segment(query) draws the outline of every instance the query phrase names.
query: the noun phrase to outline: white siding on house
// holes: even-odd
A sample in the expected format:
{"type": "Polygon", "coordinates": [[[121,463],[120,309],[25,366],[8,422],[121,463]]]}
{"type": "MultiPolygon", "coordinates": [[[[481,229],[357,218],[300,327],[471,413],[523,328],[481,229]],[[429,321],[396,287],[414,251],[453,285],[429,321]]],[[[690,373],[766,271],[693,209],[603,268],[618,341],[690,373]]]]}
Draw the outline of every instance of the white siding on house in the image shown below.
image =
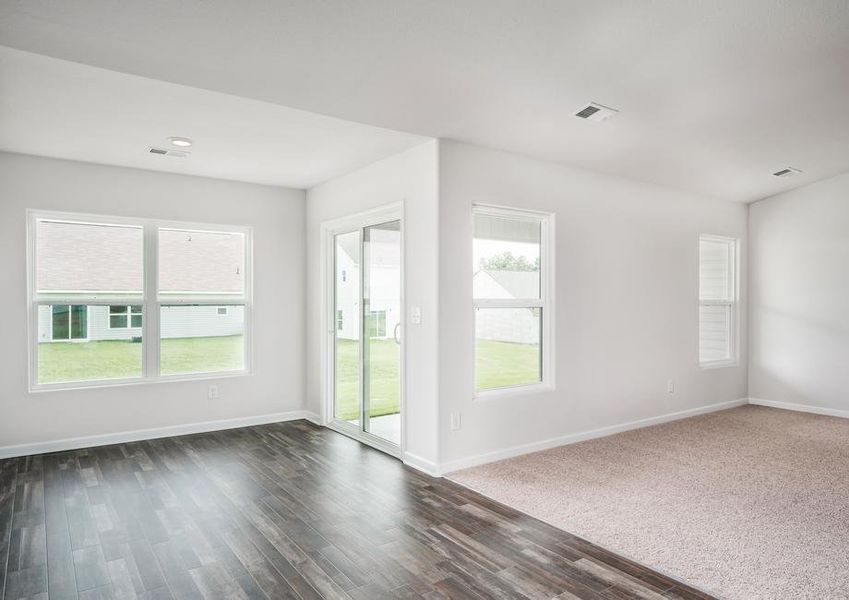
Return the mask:
{"type": "Polygon", "coordinates": [[[369,311],[374,312],[385,312],[385,335],[373,336],[383,338],[393,338],[396,326],[400,323],[400,300],[398,299],[400,271],[398,266],[390,265],[388,266],[373,266],[370,270],[370,288],[369,311]]]}
{"type": "Polygon", "coordinates": [[[360,308],[358,299],[360,278],[359,271],[359,266],[346,250],[337,244],[336,282],[337,338],[353,340],[359,339],[359,312],[360,308]],[[339,312],[341,312],[341,330],[339,326],[339,312]]]}
{"type": "MultiPolygon", "coordinates": [[[[398,294],[400,275],[400,246],[397,239],[393,240],[391,235],[400,236],[399,232],[380,230],[372,230],[371,235],[385,235],[390,239],[369,241],[371,263],[369,274],[369,310],[373,312],[385,311],[386,315],[385,335],[373,337],[388,338],[393,337],[396,326],[400,323],[400,300],[398,294]]],[[[359,253],[359,245],[355,246],[350,243],[354,237],[351,233],[337,237],[336,267],[336,282],[337,338],[353,340],[359,339],[360,323],[359,317],[361,308],[359,302],[360,272],[359,263],[350,255],[359,253]],[[338,329],[338,310],[342,313],[342,328],[338,329]]]]}
{"type": "Polygon", "coordinates": [[[52,313],[51,306],[47,305],[40,305],[38,308],[38,343],[51,341],[52,325],[52,313]]]}
{"type": "MultiPolygon", "coordinates": [[[[494,308],[490,309],[477,309],[475,317],[475,331],[476,339],[490,340],[526,344],[538,344],[540,340],[540,322],[536,312],[527,308],[494,308]]],[[[510,271],[493,271],[481,270],[474,275],[473,288],[475,298],[498,299],[527,299],[538,293],[539,279],[538,272],[510,271]],[[514,290],[508,290],[497,278],[509,281],[514,284],[514,290]]]]}
{"type": "Polygon", "coordinates": [[[476,339],[497,341],[521,344],[539,344],[541,335],[540,322],[538,310],[527,308],[481,308],[476,310],[475,323],[475,331],[476,339]]]}
{"type": "Polygon", "coordinates": [[[142,327],[132,328],[109,328],[109,306],[98,306],[88,306],[88,336],[91,341],[102,340],[115,340],[128,339],[142,336],[142,327]]]}
{"type": "MultiPolygon", "coordinates": [[[[38,333],[38,343],[53,341],[53,305],[39,305],[37,313],[38,321],[37,325],[38,333]]],[[[87,337],[90,325],[89,315],[87,312],[86,317],[87,337]]],[[[70,341],[76,342],[85,341],[84,339],[74,339],[70,341]]],[[[70,340],[66,339],[56,340],[66,342],[70,340]]]]}
{"type": "MultiPolygon", "coordinates": [[[[227,306],[227,314],[218,314],[219,306],[167,306],[162,308],[161,325],[162,338],[203,337],[238,335],[244,334],[244,306],[227,306]]],[[[109,306],[92,305],[88,307],[88,341],[129,339],[142,336],[142,327],[109,328],[109,306]]],[[[38,310],[38,343],[55,341],[51,338],[52,321],[51,305],[41,305],[38,310]]]]}
{"type": "Polygon", "coordinates": [[[244,306],[230,306],[227,315],[217,315],[217,306],[164,306],[161,311],[161,329],[163,338],[202,337],[241,335],[244,331],[244,306]]]}

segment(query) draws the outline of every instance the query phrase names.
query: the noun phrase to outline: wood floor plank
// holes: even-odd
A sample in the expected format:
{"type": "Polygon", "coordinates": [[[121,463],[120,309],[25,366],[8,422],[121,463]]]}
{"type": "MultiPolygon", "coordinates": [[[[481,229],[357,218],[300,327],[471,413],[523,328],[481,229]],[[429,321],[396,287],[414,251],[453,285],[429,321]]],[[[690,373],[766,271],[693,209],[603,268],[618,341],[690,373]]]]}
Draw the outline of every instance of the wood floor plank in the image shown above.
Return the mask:
{"type": "Polygon", "coordinates": [[[0,600],[24,598],[83,599],[131,598],[204,600],[220,598],[318,600],[322,598],[349,600],[393,598],[435,600],[450,598],[478,600],[577,599],[712,600],[708,595],[444,479],[434,479],[329,430],[301,421],[123,444],[0,461],[0,600]]]}

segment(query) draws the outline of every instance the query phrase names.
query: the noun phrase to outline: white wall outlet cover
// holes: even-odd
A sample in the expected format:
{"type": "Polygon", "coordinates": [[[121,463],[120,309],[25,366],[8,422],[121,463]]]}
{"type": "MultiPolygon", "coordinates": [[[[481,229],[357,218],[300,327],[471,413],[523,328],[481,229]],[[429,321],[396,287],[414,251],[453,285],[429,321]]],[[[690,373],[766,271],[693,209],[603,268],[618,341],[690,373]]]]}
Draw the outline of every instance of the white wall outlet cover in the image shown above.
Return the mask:
{"type": "Polygon", "coordinates": [[[219,398],[218,387],[214,385],[210,385],[208,389],[208,398],[211,399],[215,399],[219,398]]]}

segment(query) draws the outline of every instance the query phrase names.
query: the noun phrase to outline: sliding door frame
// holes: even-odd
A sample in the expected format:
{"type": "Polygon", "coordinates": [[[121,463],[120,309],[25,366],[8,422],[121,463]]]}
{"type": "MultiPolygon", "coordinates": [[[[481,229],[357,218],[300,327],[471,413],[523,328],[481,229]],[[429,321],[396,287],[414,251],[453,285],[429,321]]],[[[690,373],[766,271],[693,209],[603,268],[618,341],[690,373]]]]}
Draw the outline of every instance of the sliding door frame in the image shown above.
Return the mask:
{"type": "MultiPolygon", "coordinates": [[[[321,287],[322,291],[320,356],[322,368],[321,387],[322,404],[321,424],[393,456],[400,458],[406,446],[406,331],[407,327],[405,297],[405,225],[403,200],[362,212],[323,222],[321,226],[321,287]],[[336,235],[360,231],[360,247],[364,247],[363,231],[367,227],[398,220],[400,225],[400,262],[399,277],[401,338],[399,395],[400,417],[400,443],[396,445],[378,436],[364,431],[363,410],[364,397],[360,396],[360,417],[358,427],[335,418],[336,366],[336,300],[335,296],[336,260],[335,239],[336,235]]],[[[363,347],[365,343],[366,325],[362,300],[365,291],[363,287],[365,264],[365,257],[360,253],[360,314],[359,318],[360,338],[360,394],[365,394],[366,380],[362,369],[367,366],[364,361],[363,347]]]]}

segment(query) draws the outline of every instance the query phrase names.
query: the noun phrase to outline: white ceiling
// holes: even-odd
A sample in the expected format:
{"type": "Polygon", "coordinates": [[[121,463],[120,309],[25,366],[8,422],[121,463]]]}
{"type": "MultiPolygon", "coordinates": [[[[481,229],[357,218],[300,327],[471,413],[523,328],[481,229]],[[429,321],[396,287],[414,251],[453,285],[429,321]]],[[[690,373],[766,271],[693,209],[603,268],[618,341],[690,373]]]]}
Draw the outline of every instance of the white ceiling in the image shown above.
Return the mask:
{"type": "Polygon", "coordinates": [[[298,188],[307,188],[423,142],[426,138],[311,113],[274,104],[121,73],[15,50],[0,47],[0,150],[298,188]],[[187,136],[194,141],[189,158],[177,158],[149,154],[150,146],[178,150],[167,142],[169,136],[187,136]]]}
{"type": "Polygon", "coordinates": [[[706,2],[702,0],[605,0],[599,3],[573,0],[430,0],[321,0],[147,0],[143,2],[19,0],[0,4],[0,44],[124,72],[254,98],[359,122],[428,136],[452,138],[686,189],[725,199],[748,201],[849,169],[849,3],[845,0],[753,0],[706,2]],[[571,113],[591,100],[622,110],[614,119],[601,124],[579,121],[571,113]],[[806,171],[795,179],[776,179],[770,173],[790,165],[806,171]]]}

